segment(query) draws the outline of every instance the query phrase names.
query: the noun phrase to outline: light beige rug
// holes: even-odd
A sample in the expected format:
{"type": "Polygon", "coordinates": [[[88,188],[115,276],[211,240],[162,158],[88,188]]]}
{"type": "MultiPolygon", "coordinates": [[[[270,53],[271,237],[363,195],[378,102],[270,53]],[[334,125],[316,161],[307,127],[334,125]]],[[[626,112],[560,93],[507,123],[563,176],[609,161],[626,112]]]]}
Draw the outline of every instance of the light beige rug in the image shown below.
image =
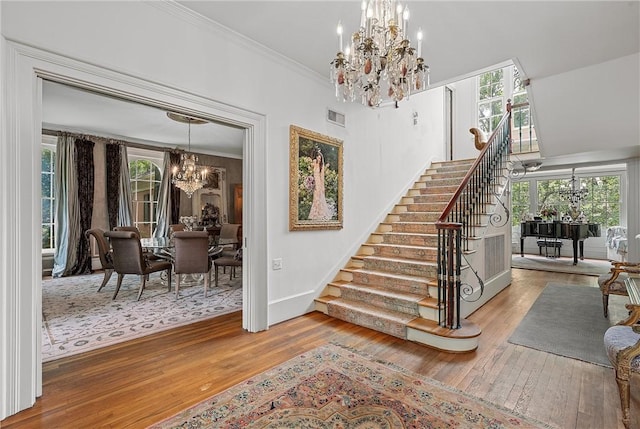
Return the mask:
{"type": "Polygon", "coordinates": [[[611,262],[607,260],[598,260],[592,259],[578,260],[578,265],[573,265],[573,258],[569,257],[551,258],[537,255],[527,254],[523,257],[518,254],[512,254],[512,268],[557,272],[575,274],[580,274],[596,276],[610,272],[611,262]]]}
{"type": "Polygon", "coordinates": [[[242,276],[239,271],[232,281],[228,275],[221,275],[218,287],[210,286],[207,298],[204,297],[204,287],[201,283],[190,286],[181,284],[179,299],[175,300],[175,283],[170,294],[158,273],[152,274],[139,301],[136,300],[139,283],[138,276],[132,275],[125,276],[116,300],[112,300],[117,278],[115,273],[109,282],[100,292],[96,292],[103,278],[103,274],[83,275],[44,280],[42,293],[43,319],[42,358],[45,362],[107,346],[198,321],[212,318],[242,309],[242,276]]]}

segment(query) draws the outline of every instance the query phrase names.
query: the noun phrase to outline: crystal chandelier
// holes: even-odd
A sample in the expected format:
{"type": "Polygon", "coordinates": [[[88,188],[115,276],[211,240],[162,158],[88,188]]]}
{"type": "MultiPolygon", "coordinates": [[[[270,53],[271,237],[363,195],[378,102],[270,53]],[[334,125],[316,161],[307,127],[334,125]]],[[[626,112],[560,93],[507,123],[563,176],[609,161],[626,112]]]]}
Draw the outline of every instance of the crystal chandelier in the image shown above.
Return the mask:
{"type": "Polygon", "coordinates": [[[422,41],[422,32],[419,28],[417,35],[417,50],[409,45],[408,32],[409,9],[393,0],[363,0],[361,6],[361,17],[359,29],[353,35],[343,52],[343,28],[339,21],[337,30],[339,43],[338,55],[331,63],[331,81],[335,84],[336,96],[344,101],[355,101],[357,97],[366,106],[376,108],[387,97],[397,103],[414,92],[426,89],[429,85],[429,68],[421,57],[422,41]]]}
{"type": "Polygon", "coordinates": [[[181,165],[172,167],[172,183],[177,187],[186,193],[188,198],[191,198],[192,194],[203,187],[206,182],[207,169],[199,169],[197,165],[198,157],[190,151],[191,131],[191,124],[201,124],[206,123],[206,121],[169,112],[166,114],[172,119],[180,122],[184,122],[188,123],[188,148],[187,152],[181,154],[181,165]]]}
{"type": "Polygon", "coordinates": [[[570,189],[565,188],[559,190],[559,194],[564,197],[569,201],[571,207],[575,208],[579,207],[580,202],[585,199],[588,195],[588,189],[584,186],[580,189],[576,189],[577,180],[575,176],[575,168],[573,168],[570,182],[571,184],[570,189]]]}

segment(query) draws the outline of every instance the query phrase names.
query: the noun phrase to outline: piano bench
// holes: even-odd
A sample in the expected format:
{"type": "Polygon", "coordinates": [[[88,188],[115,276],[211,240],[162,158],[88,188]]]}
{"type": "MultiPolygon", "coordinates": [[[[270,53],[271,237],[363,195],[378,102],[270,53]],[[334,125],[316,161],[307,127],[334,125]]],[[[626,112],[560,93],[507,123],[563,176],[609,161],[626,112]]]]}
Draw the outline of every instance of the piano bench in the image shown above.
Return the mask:
{"type": "Polygon", "coordinates": [[[562,245],[562,241],[553,239],[546,239],[542,240],[537,240],[537,244],[539,248],[539,254],[542,255],[542,249],[545,248],[545,257],[550,257],[549,253],[549,248],[553,249],[553,253],[551,257],[560,257],[560,252],[562,245]]]}

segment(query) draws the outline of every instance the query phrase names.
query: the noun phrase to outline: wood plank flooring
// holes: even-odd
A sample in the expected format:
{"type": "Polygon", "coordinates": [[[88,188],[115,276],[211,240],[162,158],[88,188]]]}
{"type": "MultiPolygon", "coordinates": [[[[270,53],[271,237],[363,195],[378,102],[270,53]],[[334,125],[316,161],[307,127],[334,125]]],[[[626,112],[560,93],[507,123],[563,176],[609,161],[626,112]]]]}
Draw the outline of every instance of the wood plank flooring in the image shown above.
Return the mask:
{"type": "MultiPolygon", "coordinates": [[[[513,284],[469,318],[483,329],[478,350],[468,354],[448,354],[337,320],[316,312],[273,326],[267,331],[252,334],[241,329],[241,313],[236,313],[168,331],[107,348],[46,363],[43,368],[43,395],[32,408],[3,420],[1,428],[143,428],[301,353],[328,342],[345,345],[435,379],[488,401],[562,429],[622,429],[619,400],[613,370],[606,368],[510,344],[507,339],[548,282],[595,285],[596,277],[513,269],[513,284]]],[[[634,388],[632,407],[634,428],[640,428],[640,392],[634,388]]]]}

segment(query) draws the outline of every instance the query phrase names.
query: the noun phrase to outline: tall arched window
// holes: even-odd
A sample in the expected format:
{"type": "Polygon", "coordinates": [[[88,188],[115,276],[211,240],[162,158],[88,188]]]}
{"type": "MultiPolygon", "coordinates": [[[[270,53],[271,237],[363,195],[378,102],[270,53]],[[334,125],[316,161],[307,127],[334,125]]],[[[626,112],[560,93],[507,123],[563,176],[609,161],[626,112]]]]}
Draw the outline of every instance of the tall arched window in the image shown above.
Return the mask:
{"type": "Polygon", "coordinates": [[[158,197],[161,181],[161,170],[155,163],[148,159],[134,159],[129,162],[133,211],[132,216],[134,225],[139,229],[142,237],[151,237],[152,234],[157,224],[156,218],[156,214],[158,203],[158,197]]]}

